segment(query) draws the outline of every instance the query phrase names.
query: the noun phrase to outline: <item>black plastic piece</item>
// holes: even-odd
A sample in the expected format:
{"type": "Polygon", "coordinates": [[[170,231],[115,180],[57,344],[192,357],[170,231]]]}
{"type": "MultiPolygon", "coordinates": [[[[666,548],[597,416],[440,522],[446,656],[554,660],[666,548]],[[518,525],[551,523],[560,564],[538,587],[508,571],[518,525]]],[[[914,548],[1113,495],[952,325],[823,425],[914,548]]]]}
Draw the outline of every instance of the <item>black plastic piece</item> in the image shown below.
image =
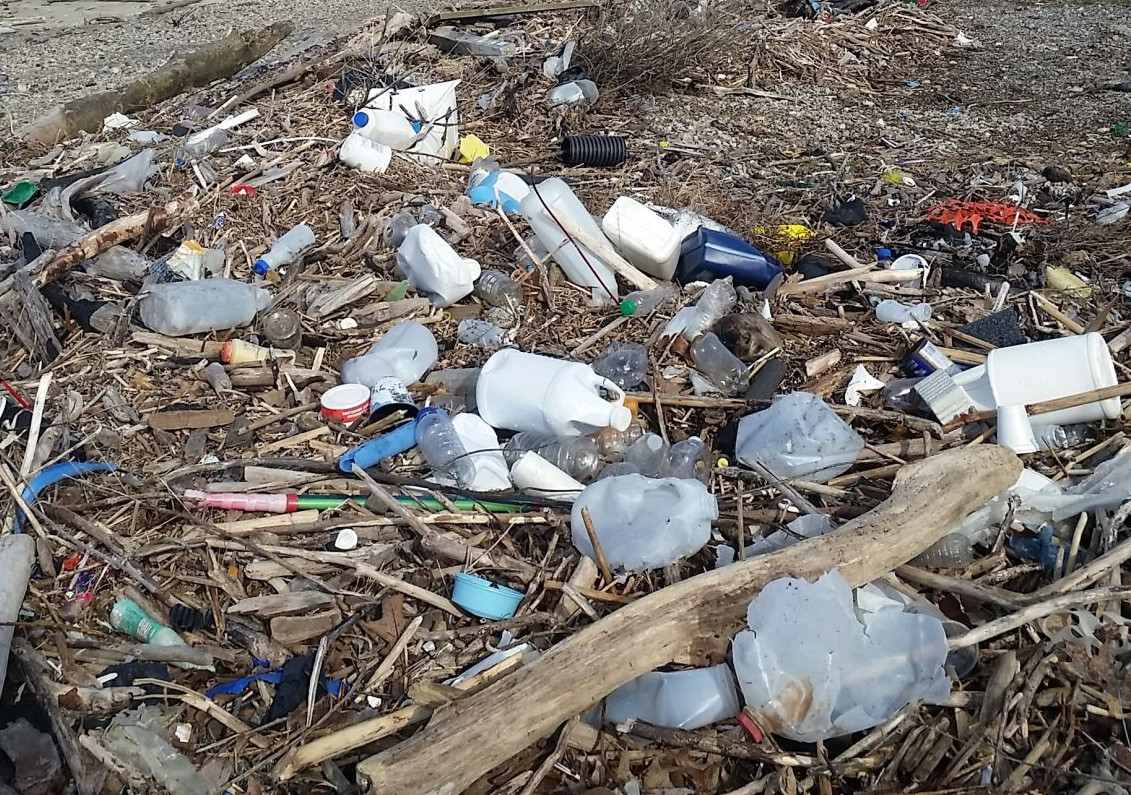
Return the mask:
{"type": "Polygon", "coordinates": [[[620,165],[626,161],[628,156],[627,138],[620,136],[574,135],[565,137],[561,144],[561,161],[568,166],[576,166],[580,165],[604,167],[611,167],[620,165]]]}

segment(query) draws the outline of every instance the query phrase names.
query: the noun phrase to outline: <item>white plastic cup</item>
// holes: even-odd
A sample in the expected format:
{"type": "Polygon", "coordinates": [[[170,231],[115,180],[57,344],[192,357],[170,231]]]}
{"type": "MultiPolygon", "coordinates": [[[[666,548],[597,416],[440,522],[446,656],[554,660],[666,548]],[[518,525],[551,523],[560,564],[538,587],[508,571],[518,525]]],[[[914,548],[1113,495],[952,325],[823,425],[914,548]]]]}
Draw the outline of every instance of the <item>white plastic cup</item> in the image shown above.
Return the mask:
{"type": "Polygon", "coordinates": [[[322,420],[335,420],[347,424],[351,423],[368,414],[370,405],[370,388],[360,384],[342,384],[326,391],[322,396],[320,402],[322,420]]]}
{"type": "MultiPolygon", "coordinates": [[[[1102,336],[1098,332],[992,350],[987,357],[985,372],[996,406],[1028,405],[1088,392],[1116,385],[1117,378],[1110,352],[1102,336]]],[[[1120,398],[1114,397],[1101,401],[1034,415],[1034,421],[1041,425],[1065,425],[1119,418],[1121,409],[1120,398]]]]}
{"type": "Polygon", "coordinates": [[[511,479],[515,486],[527,494],[572,502],[585,489],[584,485],[533,451],[528,451],[517,460],[510,470],[511,479]]]}
{"type": "Polygon", "coordinates": [[[997,443],[1010,449],[1019,454],[1035,452],[1038,448],[1029,417],[1023,405],[998,406],[997,413],[997,443]]]}

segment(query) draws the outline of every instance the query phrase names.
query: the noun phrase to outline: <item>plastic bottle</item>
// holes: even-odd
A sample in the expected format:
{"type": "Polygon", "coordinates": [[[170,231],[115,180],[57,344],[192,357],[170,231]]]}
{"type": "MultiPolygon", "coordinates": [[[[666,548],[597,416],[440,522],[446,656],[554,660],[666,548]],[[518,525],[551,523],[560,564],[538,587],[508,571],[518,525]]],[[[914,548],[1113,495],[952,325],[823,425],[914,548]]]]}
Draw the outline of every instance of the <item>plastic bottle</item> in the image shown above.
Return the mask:
{"type": "Polygon", "coordinates": [[[588,486],[575,501],[571,517],[572,539],[579,551],[590,557],[596,557],[582,517],[582,509],[588,508],[597,536],[610,565],[632,571],[660,568],[694,554],[710,540],[711,521],[718,517],[718,506],[715,498],[700,481],[671,478],[653,479],[636,474],[601,479],[588,486]]]}
{"type": "Polygon", "coordinates": [[[637,472],[648,477],[658,477],[667,466],[669,461],[670,446],[657,434],[647,433],[631,445],[627,451],[624,463],[633,468],[637,472]]]}
{"type": "Polygon", "coordinates": [[[775,257],[765,255],[755,247],[736,235],[700,227],[683,239],[677,273],[679,280],[685,283],[729,276],[737,283],[763,289],[785,269],[775,257]]]}
{"type": "Polygon", "coordinates": [[[595,300],[617,300],[616,280],[611,268],[582,241],[575,232],[590,240],[611,245],[585,207],[565,182],[558,178],[551,178],[537,185],[522,202],[522,213],[546,249],[561,267],[570,281],[581,286],[594,288],[595,300]],[[570,234],[564,232],[560,223],[566,223],[570,228],[570,234]]]}
{"type": "Polygon", "coordinates": [[[140,642],[157,646],[168,646],[185,645],[184,641],[175,631],[156,620],[134,601],[129,599],[120,599],[113,605],[110,615],[110,622],[113,627],[129,635],[140,642]]]}
{"type": "Polygon", "coordinates": [[[720,319],[731,311],[737,303],[737,294],[731,282],[725,279],[719,279],[711,283],[703,292],[697,302],[693,314],[686,323],[681,333],[688,342],[692,342],[720,319]]]}
{"type": "Polygon", "coordinates": [[[611,428],[604,428],[592,437],[597,446],[598,453],[605,462],[613,462],[622,460],[630,446],[644,434],[644,429],[639,422],[633,421],[624,431],[611,428]]]}
{"type": "Polygon", "coordinates": [[[495,324],[484,320],[472,319],[465,319],[460,321],[457,327],[457,339],[462,343],[475,345],[486,350],[495,350],[506,345],[507,331],[495,324]]]}
{"type": "Polygon", "coordinates": [[[257,312],[266,308],[272,300],[268,291],[254,285],[231,279],[203,279],[195,281],[176,282],[154,285],[147,290],[139,302],[139,313],[142,323],[151,330],[169,336],[182,336],[245,326],[251,323],[257,312]]]}
{"type": "Polygon", "coordinates": [[[436,472],[443,474],[454,481],[461,488],[468,488],[475,478],[475,468],[461,439],[446,412],[438,408],[426,407],[418,412],[415,425],[416,442],[424,457],[436,472]]]}
{"type": "Polygon", "coordinates": [[[340,369],[341,383],[357,383],[372,387],[380,380],[392,376],[407,385],[417,381],[434,365],[438,357],[438,345],[430,329],[415,321],[404,321],[388,331],[383,337],[373,344],[366,354],[347,360],[340,369]]]}
{"type": "Polygon", "coordinates": [[[262,255],[254,264],[254,270],[257,275],[264,276],[271,270],[290,264],[304,250],[314,245],[315,237],[313,230],[307,224],[299,224],[280,237],[266,254],[262,255]]]}
{"type": "Polygon", "coordinates": [[[405,209],[400,211],[388,220],[382,234],[383,240],[386,245],[398,248],[402,244],[409,229],[419,223],[415,215],[409,210],[405,209]]]}
{"type": "Polygon", "coordinates": [[[641,344],[631,344],[613,343],[608,350],[592,364],[594,372],[612,381],[625,390],[639,385],[648,371],[647,350],[641,344]]]}
{"type": "Polygon", "coordinates": [[[353,117],[354,132],[370,140],[396,150],[406,150],[412,146],[418,134],[404,114],[397,111],[365,108],[356,112],[353,117]]]}
{"type": "MultiPolygon", "coordinates": [[[[606,698],[603,710],[603,721],[619,724],[632,719],[659,726],[690,730],[734,718],[741,709],[734,677],[727,663],[714,666],[671,672],[650,672],[631,681],[616,690],[606,698]]],[[[594,716],[601,720],[600,706],[594,716]]]]}
{"type": "Polygon", "coordinates": [[[707,474],[705,470],[698,466],[703,460],[706,449],[704,442],[697,436],[692,436],[671,446],[666,468],[660,473],[665,477],[706,480],[707,474]]]}
{"type": "Polygon", "coordinates": [[[881,322],[902,323],[912,321],[925,321],[930,319],[932,314],[931,304],[923,303],[912,305],[906,305],[891,299],[885,299],[875,307],[876,319],[881,322]]]}
{"type": "Polygon", "coordinates": [[[946,535],[911,561],[912,565],[939,568],[960,568],[971,563],[974,558],[971,540],[965,535],[957,532],[946,535]]]}
{"type": "Polygon", "coordinates": [[[690,350],[691,357],[697,369],[705,375],[725,395],[733,396],[745,390],[747,380],[745,364],[725,347],[712,331],[699,336],[692,344],[690,350]]]}
{"type": "Polygon", "coordinates": [[[886,384],[881,393],[881,400],[884,408],[905,412],[913,411],[922,407],[922,402],[914,388],[923,378],[901,378],[890,381],[886,384]]]}
{"type": "Polygon", "coordinates": [[[508,463],[513,465],[526,452],[534,452],[574,478],[580,481],[590,480],[595,477],[602,465],[596,442],[593,438],[583,436],[571,437],[560,437],[520,431],[503,445],[503,453],[508,463]]]}
{"type": "Polygon", "coordinates": [[[635,316],[642,317],[648,315],[666,301],[679,295],[679,288],[673,285],[663,285],[649,290],[639,290],[628,293],[620,304],[620,313],[625,316],[635,316]]]}
{"type": "Polygon", "coordinates": [[[574,81],[557,86],[547,93],[546,102],[549,106],[564,105],[575,105],[592,104],[599,98],[599,92],[596,85],[593,81],[584,79],[574,81]]]}
{"type": "Polygon", "coordinates": [[[294,350],[301,346],[302,328],[298,315],[290,309],[282,308],[277,308],[272,310],[263,317],[260,328],[270,347],[289,350],[294,350]]]}
{"type": "Polygon", "coordinates": [[[483,366],[476,387],[476,401],[479,414],[493,427],[519,431],[530,431],[561,436],[591,435],[603,427],[626,428],[632,420],[632,412],[623,405],[624,393],[616,384],[598,375],[588,365],[507,349],[494,354],[483,366]],[[611,402],[602,396],[602,391],[612,396],[611,402]]]}
{"type": "Polygon", "coordinates": [[[397,251],[397,266],[415,289],[427,296],[433,305],[442,307],[449,306],[472,292],[474,282],[481,274],[480,264],[474,259],[461,257],[431,226],[421,223],[409,229],[397,251]]]}
{"type": "Polygon", "coordinates": [[[488,270],[483,272],[475,282],[473,292],[475,296],[485,303],[494,306],[513,308],[521,306],[523,302],[522,286],[500,271],[488,270]]]}

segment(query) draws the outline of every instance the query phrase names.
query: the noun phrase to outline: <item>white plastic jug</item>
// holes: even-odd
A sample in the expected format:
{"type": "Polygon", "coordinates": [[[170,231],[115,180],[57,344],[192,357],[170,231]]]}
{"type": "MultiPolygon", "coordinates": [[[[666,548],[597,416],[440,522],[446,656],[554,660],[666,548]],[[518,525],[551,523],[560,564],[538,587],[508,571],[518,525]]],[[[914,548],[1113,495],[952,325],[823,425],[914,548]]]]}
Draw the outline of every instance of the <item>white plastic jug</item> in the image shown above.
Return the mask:
{"type": "Polygon", "coordinates": [[[476,403],[480,415],[494,427],[560,436],[590,435],[606,427],[625,430],[631,421],[631,412],[623,404],[625,393],[611,381],[596,374],[589,365],[521,352],[514,349],[504,349],[494,354],[483,366],[476,386],[476,403]],[[614,397],[612,403],[597,392],[601,388],[614,397]]]}
{"type": "Polygon", "coordinates": [[[575,227],[592,240],[604,239],[603,233],[584,206],[565,182],[557,178],[552,178],[540,183],[522,200],[522,213],[539,239],[561,267],[569,280],[579,285],[594,288],[594,297],[601,301],[617,300],[617,287],[614,273],[609,266],[572,233],[567,235],[559,221],[566,222],[571,228],[575,227]]]}
{"type": "Polygon", "coordinates": [[[339,160],[347,165],[367,173],[384,173],[390,164],[392,156],[392,149],[384,144],[370,139],[355,131],[346,137],[339,150],[339,160]]]}
{"type": "Polygon", "coordinates": [[[630,197],[622,196],[615,201],[602,220],[602,229],[619,253],[629,262],[644,272],[660,279],[671,280],[679,260],[681,239],[678,233],[671,224],[649,208],[630,197]]]}
{"type": "Polygon", "coordinates": [[[406,151],[423,164],[435,166],[446,160],[450,159],[458,144],[459,137],[456,89],[461,81],[456,80],[436,84],[400,89],[376,88],[371,91],[366,110],[389,110],[402,114],[410,124],[419,123],[423,134],[418,142],[406,151]]]}
{"type": "Polygon", "coordinates": [[[349,359],[341,366],[340,373],[342,383],[364,384],[372,389],[382,379],[392,377],[407,385],[417,382],[435,363],[438,357],[438,346],[435,337],[427,327],[415,321],[405,321],[392,328],[380,339],[374,343],[366,354],[349,359]]]}
{"type": "Polygon", "coordinates": [[[369,108],[360,110],[353,116],[354,132],[369,140],[397,150],[409,150],[416,140],[417,132],[403,113],[391,110],[369,108]]]}
{"type": "Polygon", "coordinates": [[[148,288],[139,301],[139,312],[142,323],[153,331],[170,336],[180,336],[241,327],[250,324],[258,311],[265,309],[271,302],[270,292],[251,284],[231,279],[203,279],[194,281],[161,283],[148,288]]]}
{"type": "Polygon", "coordinates": [[[717,501],[701,481],[676,478],[654,479],[635,474],[605,478],[589,485],[575,501],[571,516],[572,539],[577,549],[585,555],[596,558],[596,554],[585,526],[581,510],[588,508],[596,534],[610,565],[632,571],[661,568],[695,553],[709,541],[712,521],[718,517],[717,501]]]}
{"type": "Polygon", "coordinates": [[[409,229],[397,253],[397,264],[411,285],[418,291],[424,293],[435,306],[447,307],[472,293],[474,281],[479,277],[481,270],[479,263],[473,259],[462,257],[428,224],[419,224],[409,229]]]}

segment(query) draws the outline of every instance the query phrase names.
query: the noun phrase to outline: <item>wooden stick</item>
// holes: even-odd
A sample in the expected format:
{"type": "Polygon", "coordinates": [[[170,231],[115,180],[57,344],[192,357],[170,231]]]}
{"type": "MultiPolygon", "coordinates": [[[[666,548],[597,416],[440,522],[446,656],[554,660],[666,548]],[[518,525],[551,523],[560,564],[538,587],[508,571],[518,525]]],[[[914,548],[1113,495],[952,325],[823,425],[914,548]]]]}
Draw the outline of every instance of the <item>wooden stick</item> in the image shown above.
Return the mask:
{"type": "Polygon", "coordinates": [[[834,533],[699,575],[662,589],[607,616],[565,640],[524,669],[468,699],[410,739],[358,764],[358,783],[400,795],[435,792],[437,771],[443,770],[443,792],[458,793],[495,767],[644,671],[679,660],[703,661],[714,655],[723,656],[734,633],[741,627],[750,600],[770,581],[786,575],[814,578],[836,567],[852,586],[862,585],[908,560],[950,531],[973,508],[1014,483],[1022,466],[1015,454],[998,446],[983,446],[944,452],[904,468],[895,479],[892,495],[876,509],[847,523],[834,533]]]}
{"type": "Polygon", "coordinates": [[[951,650],[959,649],[978,644],[999,636],[1040,618],[1087,604],[1110,600],[1131,601],[1131,587],[1107,587],[1055,597],[1043,602],[1027,606],[1014,613],[979,626],[960,636],[950,640],[949,645],[951,650]]]}
{"type": "Polygon", "coordinates": [[[825,244],[826,249],[852,270],[870,270],[876,268],[878,264],[865,265],[850,255],[832,239],[826,239],[825,244]]]}
{"type": "Polygon", "coordinates": [[[590,512],[587,507],[582,509],[581,515],[589,538],[595,552],[596,559],[602,573],[603,583],[607,585],[611,584],[614,580],[610,567],[594,527],[590,512]]]}
{"type": "Polygon", "coordinates": [[[856,269],[829,274],[797,282],[792,282],[781,285],[777,291],[780,296],[820,292],[855,281],[866,283],[880,283],[914,281],[921,280],[923,273],[923,269],[893,270],[876,271],[872,265],[856,269]]]}
{"type": "Polygon", "coordinates": [[[376,691],[391,673],[401,654],[411,641],[423,622],[423,616],[417,616],[409,623],[365,686],[363,691],[372,693],[376,691]]]}
{"type": "MultiPolygon", "coordinates": [[[[1114,397],[1124,398],[1131,395],[1131,382],[1124,383],[1050,400],[1029,404],[1025,408],[1030,417],[1040,414],[1102,401],[1114,397]]],[[[986,420],[992,420],[996,418],[996,411],[970,412],[943,426],[943,431],[949,431],[971,422],[986,420]]]]}

